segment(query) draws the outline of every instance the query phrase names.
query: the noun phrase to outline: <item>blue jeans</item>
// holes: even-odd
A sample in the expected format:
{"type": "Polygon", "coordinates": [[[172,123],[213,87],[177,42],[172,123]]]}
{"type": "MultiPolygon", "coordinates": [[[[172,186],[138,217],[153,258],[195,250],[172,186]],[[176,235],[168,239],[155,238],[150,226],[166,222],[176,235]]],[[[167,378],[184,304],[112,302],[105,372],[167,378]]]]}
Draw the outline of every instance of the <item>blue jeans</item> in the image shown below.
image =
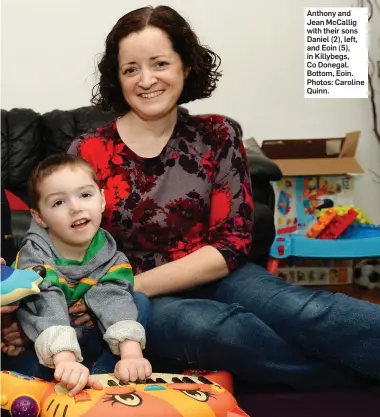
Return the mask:
{"type": "Polygon", "coordinates": [[[295,388],[310,388],[334,386],[350,386],[380,379],[380,306],[351,298],[345,295],[307,289],[301,286],[291,285],[268,273],[265,269],[253,264],[247,264],[225,278],[201,289],[176,296],[159,297],[151,300],[151,312],[147,330],[147,356],[175,359],[186,362],[192,367],[204,369],[224,369],[252,383],[259,385],[275,383],[290,385],[295,388]]]}
{"type": "MultiPolygon", "coordinates": [[[[99,330],[96,326],[89,329],[85,329],[84,343],[81,345],[82,355],[84,359],[83,364],[89,368],[92,373],[106,373],[114,371],[114,367],[119,358],[113,355],[106,344],[103,340],[99,330]]],[[[46,367],[40,364],[34,349],[33,345],[30,345],[17,357],[2,356],[2,369],[14,371],[27,375],[37,377],[49,381],[54,379],[54,369],[46,367]]],[[[136,292],[133,296],[138,312],[138,321],[145,329],[149,318],[150,301],[144,294],[136,292]]]]}

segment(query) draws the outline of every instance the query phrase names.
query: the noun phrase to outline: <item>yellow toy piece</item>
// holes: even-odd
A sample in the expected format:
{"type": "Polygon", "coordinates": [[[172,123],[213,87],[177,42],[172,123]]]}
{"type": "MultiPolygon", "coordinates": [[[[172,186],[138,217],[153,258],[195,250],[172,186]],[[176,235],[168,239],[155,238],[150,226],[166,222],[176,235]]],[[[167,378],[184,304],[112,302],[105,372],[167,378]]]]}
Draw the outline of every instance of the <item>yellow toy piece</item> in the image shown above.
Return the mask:
{"type": "MultiPolygon", "coordinates": [[[[355,219],[355,223],[361,224],[364,225],[368,225],[373,224],[371,220],[368,216],[363,210],[352,205],[348,206],[334,206],[333,208],[338,216],[342,216],[346,214],[350,209],[354,209],[358,214],[357,218],[355,219]]],[[[323,209],[318,211],[317,216],[321,216],[331,209],[323,209]]]]}

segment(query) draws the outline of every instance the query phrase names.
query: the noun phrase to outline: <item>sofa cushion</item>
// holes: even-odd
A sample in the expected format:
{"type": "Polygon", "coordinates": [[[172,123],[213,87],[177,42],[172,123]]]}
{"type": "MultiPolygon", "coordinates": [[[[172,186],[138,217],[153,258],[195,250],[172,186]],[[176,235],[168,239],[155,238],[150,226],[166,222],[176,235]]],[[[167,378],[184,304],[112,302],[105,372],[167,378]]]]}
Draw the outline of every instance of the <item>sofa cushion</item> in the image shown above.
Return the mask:
{"type": "Polygon", "coordinates": [[[15,259],[16,253],[16,247],[13,238],[12,226],[11,221],[11,212],[8,201],[4,188],[1,184],[1,255],[9,264],[15,259]]]}
{"type": "Polygon", "coordinates": [[[29,176],[34,166],[40,161],[43,150],[43,136],[40,115],[32,110],[28,109],[14,109],[9,111],[1,110],[1,130],[2,170],[1,172],[3,185],[5,189],[18,190],[25,190],[29,176]]]}
{"type": "Polygon", "coordinates": [[[112,120],[116,117],[115,113],[109,112],[102,112],[94,107],[88,106],[69,111],[55,110],[42,115],[43,128],[43,132],[45,139],[45,157],[62,152],[66,152],[73,140],[80,135],[94,130],[112,120]]]}

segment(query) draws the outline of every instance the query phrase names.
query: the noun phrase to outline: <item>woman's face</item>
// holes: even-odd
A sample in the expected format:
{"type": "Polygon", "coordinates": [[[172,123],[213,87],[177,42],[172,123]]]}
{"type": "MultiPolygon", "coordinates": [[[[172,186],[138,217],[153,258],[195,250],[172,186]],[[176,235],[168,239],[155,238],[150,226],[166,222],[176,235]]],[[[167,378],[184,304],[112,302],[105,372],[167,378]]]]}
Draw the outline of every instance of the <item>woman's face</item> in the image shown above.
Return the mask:
{"type": "Polygon", "coordinates": [[[163,117],[175,108],[184,86],[185,73],[181,57],[174,51],[167,35],[158,28],[149,26],[142,31],[130,34],[119,42],[119,78],[124,98],[135,113],[145,120],[153,120],[163,117]]]}

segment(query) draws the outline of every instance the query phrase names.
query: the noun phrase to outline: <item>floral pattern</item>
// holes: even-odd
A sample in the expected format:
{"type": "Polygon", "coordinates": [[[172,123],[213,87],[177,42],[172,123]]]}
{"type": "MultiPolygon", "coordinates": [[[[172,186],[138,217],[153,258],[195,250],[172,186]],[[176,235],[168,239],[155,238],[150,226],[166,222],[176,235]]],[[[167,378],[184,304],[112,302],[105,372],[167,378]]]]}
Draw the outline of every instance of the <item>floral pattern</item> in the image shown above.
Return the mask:
{"type": "Polygon", "coordinates": [[[80,156],[92,165],[105,192],[106,204],[102,226],[114,236],[120,249],[127,255],[136,274],[185,256],[206,245],[214,246],[224,257],[231,271],[245,261],[251,243],[253,203],[247,160],[239,126],[231,120],[221,116],[195,116],[179,113],[176,127],[168,142],[156,158],[144,158],[137,155],[119,138],[116,119],[92,133],[79,136],[72,144],[68,152],[80,156]]]}

